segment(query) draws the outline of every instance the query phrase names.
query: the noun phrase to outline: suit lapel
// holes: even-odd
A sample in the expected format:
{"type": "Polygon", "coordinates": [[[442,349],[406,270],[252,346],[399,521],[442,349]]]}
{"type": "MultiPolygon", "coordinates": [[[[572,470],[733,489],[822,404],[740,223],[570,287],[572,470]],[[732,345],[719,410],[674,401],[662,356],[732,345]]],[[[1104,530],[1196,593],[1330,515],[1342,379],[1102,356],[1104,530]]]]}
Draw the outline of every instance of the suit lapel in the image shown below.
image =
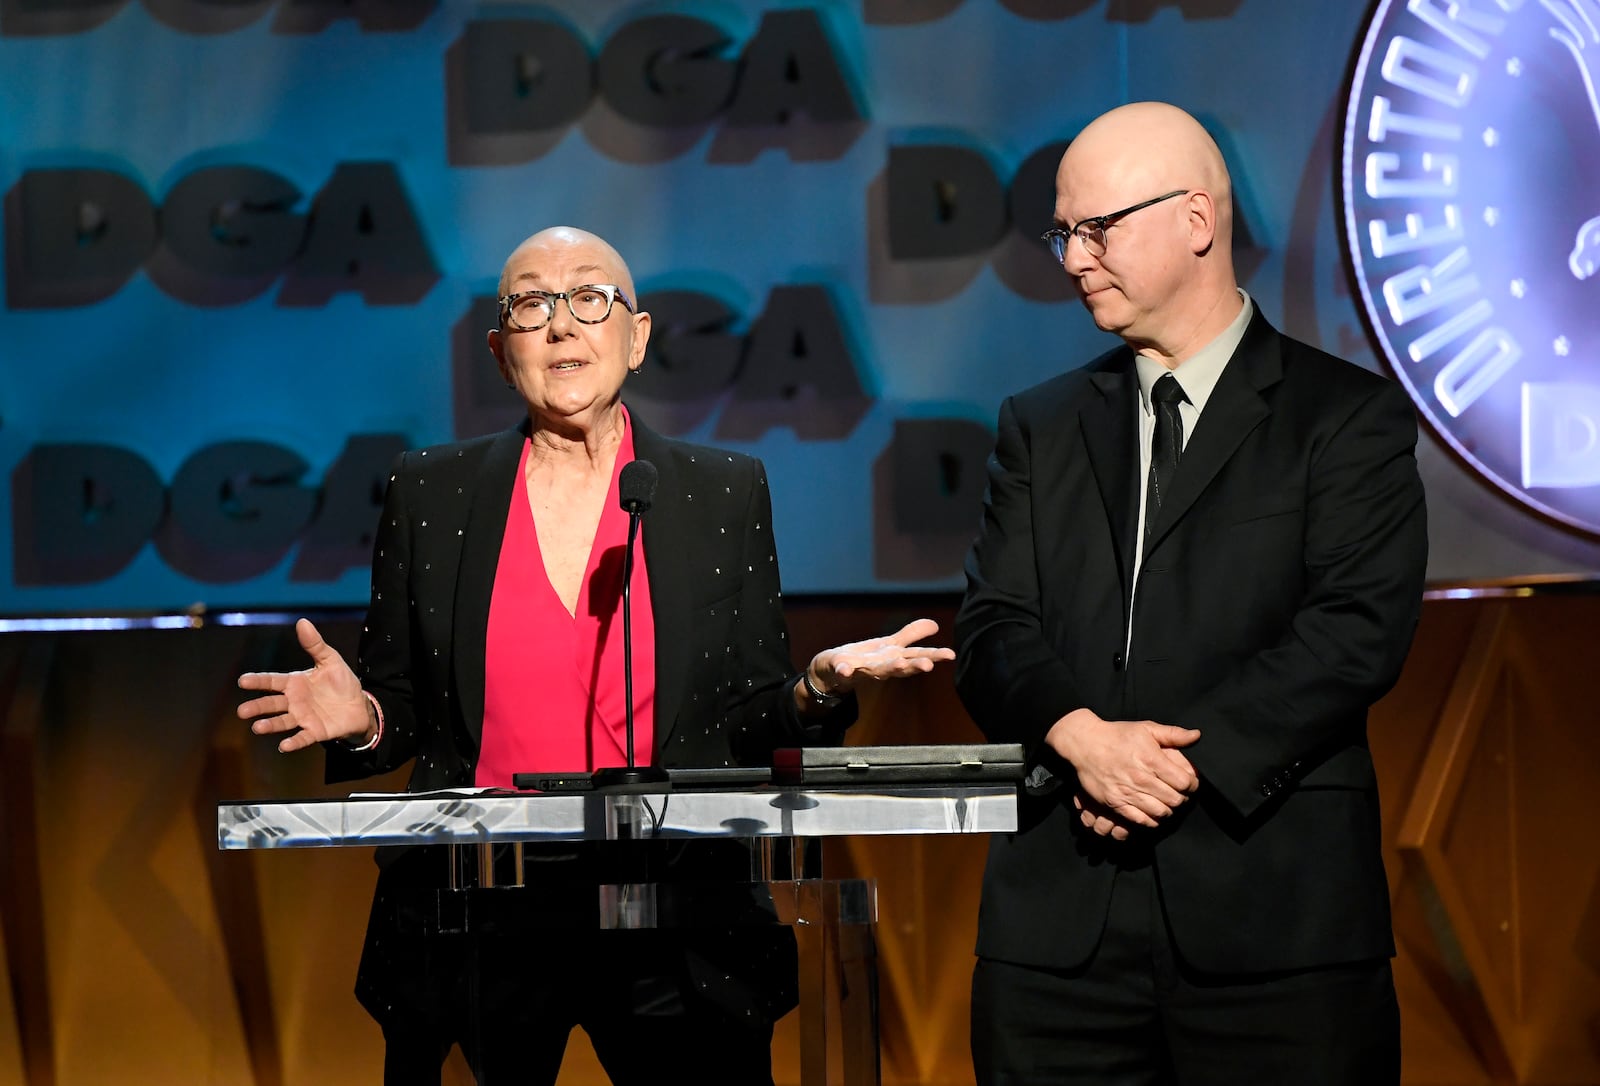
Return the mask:
{"type": "Polygon", "coordinates": [[[654,706],[654,745],[657,753],[666,749],[667,740],[678,723],[689,665],[691,630],[688,624],[691,611],[685,555],[686,542],[690,537],[682,495],[690,490],[684,475],[684,466],[667,440],[648,429],[632,414],[635,458],[653,462],[659,474],[655,503],[643,519],[642,532],[654,623],[656,682],[654,706]]]}
{"type": "Polygon", "coordinates": [[[520,458],[529,427],[526,421],[519,428],[502,433],[493,440],[480,467],[470,499],[457,578],[453,622],[456,638],[454,649],[455,682],[463,720],[474,744],[480,745],[485,694],[486,642],[491,598],[520,458]]]}
{"type": "Polygon", "coordinates": [[[1137,426],[1137,379],[1130,354],[1119,354],[1115,364],[1090,374],[1090,380],[1104,401],[1099,409],[1081,412],[1080,418],[1087,454],[1102,500],[1113,539],[1122,585],[1129,584],[1137,515],[1137,426]]]}
{"type": "Polygon", "coordinates": [[[1149,542],[1152,550],[1188,511],[1251,432],[1270,414],[1270,407],[1259,393],[1282,378],[1282,362],[1276,333],[1257,308],[1238,347],[1219,378],[1191,439],[1186,442],[1169,493],[1164,499],[1149,542]]]}

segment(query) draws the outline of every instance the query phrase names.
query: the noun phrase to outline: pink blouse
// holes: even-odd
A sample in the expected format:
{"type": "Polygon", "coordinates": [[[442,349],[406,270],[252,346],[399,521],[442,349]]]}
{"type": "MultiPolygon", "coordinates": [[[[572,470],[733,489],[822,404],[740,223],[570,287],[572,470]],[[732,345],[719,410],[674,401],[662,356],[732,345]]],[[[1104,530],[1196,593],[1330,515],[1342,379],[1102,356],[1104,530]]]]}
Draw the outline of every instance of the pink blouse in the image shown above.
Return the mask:
{"type": "MultiPolygon", "coordinates": [[[[608,493],[584,575],[575,614],[568,614],[546,573],[524,476],[530,445],[524,444],[494,583],[487,630],[484,717],[475,785],[511,788],[513,772],[585,772],[602,767],[626,765],[625,700],[621,575],[629,518],[618,504],[618,477],[624,464],[635,459],[630,420],[618,452],[608,493]]],[[[653,759],[655,667],[653,618],[642,537],[636,540],[632,580],[633,681],[636,765],[650,765],[653,759]]]]}

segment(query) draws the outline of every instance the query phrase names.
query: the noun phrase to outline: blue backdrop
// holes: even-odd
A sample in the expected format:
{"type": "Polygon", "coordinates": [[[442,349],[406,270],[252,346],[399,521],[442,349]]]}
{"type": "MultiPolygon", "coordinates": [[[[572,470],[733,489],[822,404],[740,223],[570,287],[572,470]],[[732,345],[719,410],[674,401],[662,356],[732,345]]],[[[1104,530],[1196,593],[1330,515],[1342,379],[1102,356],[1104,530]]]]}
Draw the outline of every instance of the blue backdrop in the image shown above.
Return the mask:
{"type": "MultiPolygon", "coordinates": [[[[393,450],[496,428],[514,418],[482,339],[502,258],[533,229],[566,222],[607,236],[629,261],[647,306],[660,302],[659,351],[630,402],[658,429],[763,456],[771,476],[785,589],[791,593],[954,589],[975,519],[986,437],[1002,397],[1107,349],[1035,239],[1051,218],[1049,179],[1059,147],[1095,114],[1128,100],[1163,99],[1188,107],[1217,135],[1236,177],[1243,283],[1280,328],[1379,369],[1345,266],[1339,160],[1348,70],[1380,6],[1248,0],[868,0],[864,3],[390,3],[6,0],[0,4],[0,189],[6,190],[6,307],[0,311],[0,465],[8,498],[0,541],[0,613],[363,604],[368,589],[361,535],[373,516],[373,481],[393,450]]],[[[1467,463],[1429,437],[1422,452],[1433,521],[1436,578],[1582,571],[1596,566],[1594,539],[1540,519],[1471,477],[1467,463]]],[[[1594,368],[1595,307],[1570,301],[1564,316],[1569,358],[1594,368]]],[[[1547,202],[1594,185],[1586,158],[1523,196],[1547,202]]],[[[1572,64],[1559,42],[1534,32],[1526,49],[1544,65],[1572,64]]]]}

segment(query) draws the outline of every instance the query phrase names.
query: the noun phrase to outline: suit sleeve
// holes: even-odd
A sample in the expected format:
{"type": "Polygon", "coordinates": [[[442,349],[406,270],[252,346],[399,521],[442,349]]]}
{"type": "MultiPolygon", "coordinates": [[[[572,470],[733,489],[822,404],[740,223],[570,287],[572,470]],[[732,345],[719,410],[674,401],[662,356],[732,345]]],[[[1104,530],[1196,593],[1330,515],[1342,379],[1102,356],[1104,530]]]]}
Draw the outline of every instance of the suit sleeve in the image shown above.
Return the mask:
{"type": "Polygon", "coordinates": [[[755,459],[744,523],[742,554],[747,569],[742,580],[736,648],[739,658],[733,673],[734,688],[727,693],[725,715],[736,760],[745,765],[770,765],[773,750],[783,747],[838,743],[857,712],[853,695],[829,714],[801,719],[792,690],[799,679],[792,666],[772,520],[771,499],[763,464],[755,459]]]}
{"type": "Polygon", "coordinates": [[[328,783],[353,780],[388,772],[416,756],[418,748],[418,722],[410,677],[411,628],[408,611],[411,530],[405,494],[414,484],[407,469],[409,453],[402,453],[395,463],[385,495],[383,511],[376,531],[371,576],[371,597],[359,644],[355,669],[364,689],[381,704],[385,720],[382,738],[374,750],[358,752],[339,741],[323,744],[326,756],[325,776],[328,783]]]}
{"type": "Polygon", "coordinates": [[[966,562],[967,590],[956,619],[957,652],[956,679],[958,692],[969,713],[990,741],[1022,743],[1030,762],[1044,753],[1044,736],[1059,718],[1085,704],[1066,665],[1048,643],[1042,625],[1040,588],[1032,518],[1031,444],[1026,429],[1019,421],[1014,400],[1008,399],[1001,407],[995,451],[988,464],[988,482],[979,534],[966,562]]]}
{"type": "Polygon", "coordinates": [[[1397,680],[1419,618],[1427,555],[1425,499],[1415,460],[1416,419],[1409,402],[1399,387],[1384,381],[1339,423],[1309,467],[1304,544],[1307,590],[1282,639],[1246,660],[1193,702],[1180,724],[1201,729],[1202,739],[1186,753],[1208,787],[1217,790],[1240,814],[1248,816],[1268,798],[1311,769],[1320,755],[1365,738],[1351,729],[1397,680]]]}

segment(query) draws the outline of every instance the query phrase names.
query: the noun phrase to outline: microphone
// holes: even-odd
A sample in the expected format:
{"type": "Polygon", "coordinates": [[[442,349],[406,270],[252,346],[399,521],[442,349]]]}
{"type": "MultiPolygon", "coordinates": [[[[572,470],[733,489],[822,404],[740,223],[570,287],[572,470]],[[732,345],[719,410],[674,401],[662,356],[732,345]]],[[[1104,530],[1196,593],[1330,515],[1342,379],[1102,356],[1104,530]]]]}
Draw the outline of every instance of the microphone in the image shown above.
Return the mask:
{"type": "MultiPolygon", "coordinates": [[[[623,466],[619,478],[619,503],[623,511],[636,518],[651,508],[658,481],[658,471],[651,461],[635,460],[623,466]]],[[[630,533],[637,528],[638,519],[630,521],[630,533]]],[[[631,549],[625,560],[631,564],[632,556],[631,549]]]]}
{"type": "Polygon", "coordinates": [[[658,471],[651,461],[637,459],[622,466],[618,484],[620,506],[630,517],[622,574],[622,591],[624,652],[626,767],[604,767],[593,772],[592,779],[595,787],[616,790],[650,790],[667,782],[669,778],[665,770],[656,766],[636,766],[635,741],[631,612],[631,589],[635,544],[643,514],[651,508],[658,481],[658,471]]]}

